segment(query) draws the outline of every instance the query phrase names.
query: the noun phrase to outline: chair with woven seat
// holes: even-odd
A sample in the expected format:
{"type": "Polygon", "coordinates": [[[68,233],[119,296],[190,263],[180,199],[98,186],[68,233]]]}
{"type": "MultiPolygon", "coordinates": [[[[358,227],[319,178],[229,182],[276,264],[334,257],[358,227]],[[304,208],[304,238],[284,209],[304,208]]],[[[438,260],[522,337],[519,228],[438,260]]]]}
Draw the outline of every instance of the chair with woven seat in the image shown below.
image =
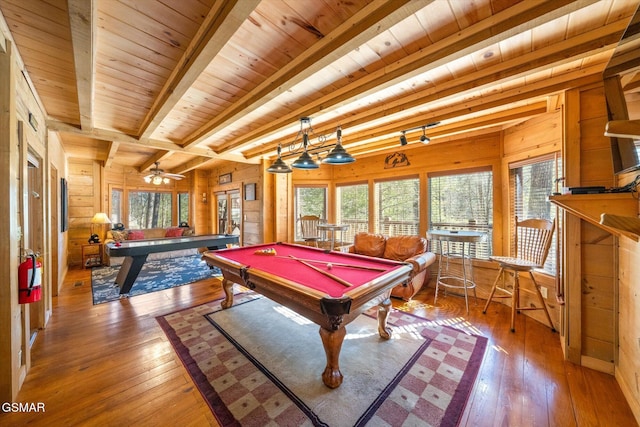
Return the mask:
{"type": "Polygon", "coordinates": [[[307,245],[313,244],[315,247],[319,247],[318,242],[322,240],[321,232],[319,232],[318,225],[320,222],[320,217],[313,215],[307,215],[303,216],[301,215],[299,219],[300,227],[302,238],[307,245]]]}
{"type": "Polygon", "coordinates": [[[542,268],[549,252],[556,222],[543,219],[529,219],[520,221],[515,217],[515,253],[513,257],[495,256],[489,258],[499,264],[499,272],[493,284],[490,295],[482,312],[486,314],[487,309],[493,298],[511,298],[511,331],[515,332],[515,315],[523,310],[543,310],[553,332],[556,331],[541,293],[540,288],[534,277],[533,272],[536,268],[542,268]],[[527,307],[520,306],[520,291],[537,295],[541,305],[540,307],[531,306],[527,307]],[[534,285],[535,291],[521,288],[519,278],[520,272],[528,272],[534,285]],[[504,277],[509,270],[513,275],[513,289],[507,289],[504,277]],[[507,295],[495,295],[496,291],[501,291],[507,295]],[[499,282],[502,277],[502,283],[499,287],[499,282]]]}

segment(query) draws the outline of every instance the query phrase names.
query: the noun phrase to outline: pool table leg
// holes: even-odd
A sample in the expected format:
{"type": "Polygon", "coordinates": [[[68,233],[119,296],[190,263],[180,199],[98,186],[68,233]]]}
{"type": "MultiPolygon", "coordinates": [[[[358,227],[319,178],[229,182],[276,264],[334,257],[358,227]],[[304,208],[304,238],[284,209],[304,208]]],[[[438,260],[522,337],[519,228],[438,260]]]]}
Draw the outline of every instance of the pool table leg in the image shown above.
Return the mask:
{"type": "Polygon", "coordinates": [[[391,299],[387,298],[379,304],[377,316],[378,320],[378,331],[381,338],[386,339],[391,339],[391,328],[387,327],[387,322],[391,309],[391,299]]]}
{"type": "Polygon", "coordinates": [[[343,380],[343,376],[339,368],[339,356],[346,333],[346,329],[343,325],[336,330],[329,330],[322,327],[320,329],[320,334],[325,352],[326,354],[327,364],[323,373],[322,376],[323,383],[330,388],[336,388],[340,386],[343,380]]]}
{"type": "Polygon", "coordinates": [[[233,304],[234,295],[233,292],[233,288],[234,282],[231,281],[225,278],[224,277],[222,281],[222,285],[225,295],[225,299],[221,303],[221,307],[224,309],[231,307],[233,304]]]}

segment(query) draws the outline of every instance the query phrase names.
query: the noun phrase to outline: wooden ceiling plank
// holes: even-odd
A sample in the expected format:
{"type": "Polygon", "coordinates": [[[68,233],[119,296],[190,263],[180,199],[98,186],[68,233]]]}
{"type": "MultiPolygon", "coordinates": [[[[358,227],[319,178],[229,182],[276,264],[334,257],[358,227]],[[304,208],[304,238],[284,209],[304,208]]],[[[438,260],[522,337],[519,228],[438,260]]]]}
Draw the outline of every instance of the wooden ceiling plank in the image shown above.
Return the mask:
{"type": "MultiPolygon", "coordinates": [[[[482,21],[405,58],[393,65],[377,71],[326,96],[319,97],[302,111],[298,110],[280,116],[280,119],[247,132],[242,139],[236,139],[217,148],[219,152],[239,149],[257,139],[278,131],[296,121],[299,117],[308,116],[331,107],[342,105],[356,98],[360,98],[383,88],[389,87],[401,81],[450,62],[470,53],[499,42],[521,32],[535,27],[543,22],[551,21],[557,17],[591,4],[594,0],[577,1],[562,0],[555,2],[538,3],[534,2],[522,2],[493,16],[489,19],[482,21]]],[[[195,140],[200,141],[206,138],[206,133],[195,140]]],[[[192,140],[193,135],[186,140],[192,140]]]]}
{"type": "Polygon", "coordinates": [[[173,108],[230,39],[241,24],[250,14],[260,2],[260,0],[237,0],[218,3],[219,8],[211,9],[198,33],[189,46],[160,91],[153,104],[144,118],[137,134],[144,138],[149,137],[156,129],[173,108]]]}
{"type": "Polygon", "coordinates": [[[93,129],[93,109],[95,93],[94,81],[96,58],[96,42],[95,38],[96,30],[97,3],[93,1],[77,0],[68,0],[69,15],[73,48],[77,86],[77,94],[80,116],[81,128],[89,131],[93,129]]]}
{"type": "MultiPolygon", "coordinates": [[[[585,70],[579,70],[559,76],[537,82],[524,87],[519,87],[502,92],[497,92],[492,95],[468,100],[463,103],[456,103],[447,108],[441,108],[432,113],[421,111],[413,116],[392,122],[386,127],[389,133],[398,132],[402,130],[421,126],[428,123],[463,117],[467,115],[489,110],[505,105],[505,100],[508,100],[507,104],[514,103],[533,98],[546,96],[573,87],[590,84],[601,80],[601,74],[604,64],[585,70]]],[[[258,147],[260,149],[244,152],[245,156],[250,159],[273,153],[273,148],[258,147]]],[[[349,134],[343,145],[347,148],[353,143],[357,141],[357,136],[349,134]]]]}
{"type": "Polygon", "coordinates": [[[197,130],[187,137],[183,144],[185,146],[195,145],[239,117],[258,108],[274,98],[279,94],[286,91],[296,84],[311,76],[332,62],[356,48],[373,35],[387,29],[431,2],[405,2],[408,0],[397,0],[389,3],[383,0],[375,0],[342,24],[303,53],[292,60],[286,67],[282,67],[276,74],[265,80],[255,88],[209,122],[202,128],[197,130]]]}

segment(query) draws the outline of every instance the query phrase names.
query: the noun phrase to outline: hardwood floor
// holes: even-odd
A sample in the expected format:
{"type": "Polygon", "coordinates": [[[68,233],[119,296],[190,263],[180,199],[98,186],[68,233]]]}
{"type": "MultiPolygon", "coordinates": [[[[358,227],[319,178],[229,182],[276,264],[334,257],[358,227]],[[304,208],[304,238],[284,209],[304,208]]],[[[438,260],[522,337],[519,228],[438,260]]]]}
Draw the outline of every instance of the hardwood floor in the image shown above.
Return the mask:
{"type": "MultiPolygon", "coordinates": [[[[0,413],[0,425],[74,425],[199,426],[218,425],[155,320],[155,316],[186,308],[221,297],[223,293],[218,280],[209,280],[168,290],[94,306],[92,302],[89,270],[71,270],[67,277],[60,295],[54,299],[54,314],[47,328],[39,333],[33,347],[33,366],[18,397],[18,402],[45,403],[45,413],[0,413]]],[[[433,289],[429,287],[422,290],[410,304],[394,299],[394,307],[489,337],[489,344],[482,367],[462,420],[464,426],[636,426],[633,415],[613,377],[563,361],[558,335],[545,326],[522,315],[518,316],[515,334],[509,331],[509,308],[494,302],[486,315],[482,315],[483,301],[471,305],[471,313],[466,315],[463,298],[450,295],[438,298],[438,307],[432,307],[433,289]]]]}

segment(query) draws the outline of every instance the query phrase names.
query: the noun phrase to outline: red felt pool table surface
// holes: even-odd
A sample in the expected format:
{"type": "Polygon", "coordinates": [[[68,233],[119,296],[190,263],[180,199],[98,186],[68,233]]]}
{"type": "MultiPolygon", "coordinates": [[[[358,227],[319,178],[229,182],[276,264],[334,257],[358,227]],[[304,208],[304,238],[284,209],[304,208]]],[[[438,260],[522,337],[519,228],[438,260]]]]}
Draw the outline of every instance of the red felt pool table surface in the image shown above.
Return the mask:
{"type": "Polygon", "coordinates": [[[391,303],[389,299],[392,287],[407,281],[412,271],[411,266],[405,263],[338,252],[332,252],[310,247],[285,243],[273,243],[220,250],[205,253],[207,264],[221,268],[224,278],[222,284],[226,299],[220,303],[223,310],[233,306],[233,283],[239,283],[291,309],[320,326],[320,334],[327,359],[327,364],[322,374],[323,383],[331,388],[339,387],[343,378],[339,365],[339,354],[346,332],[345,326],[370,307],[378,304],[378,331],[382,339],[390,339],[391,331],[387,324],[391,303]],[[258,252],[270,249],[274,250],[276,255],[265,255],[258,252]],[[330,270],[326,263],[332,263],[330,270]]]}
{"type": "Polygon", "coordinates": [[[383,259],[360,256],[360,255],[337,252],[331,252],[311,247],[281,243],[271,243],[267,244],[220,250],[215,252],[216,257],[224,258],[244,266],[251,270],[271,274],[283,280],[291,281],[326,294],[330,297],[339,298],[361,286],[369,284],[398,268],[407,268],[404,263],[383,259]],[[291,256],[302,260],[315,267],[339,278],[353,285],[348,287],[293,258],[291,256]],[[261,255],[256,252],[267,249],[275,249],[276,255],[261,255]],[[346,264],[363,268],[346,267],[338,264],[346,264]],[[330,270],[326,263],[333,263],[330,270]]]}

